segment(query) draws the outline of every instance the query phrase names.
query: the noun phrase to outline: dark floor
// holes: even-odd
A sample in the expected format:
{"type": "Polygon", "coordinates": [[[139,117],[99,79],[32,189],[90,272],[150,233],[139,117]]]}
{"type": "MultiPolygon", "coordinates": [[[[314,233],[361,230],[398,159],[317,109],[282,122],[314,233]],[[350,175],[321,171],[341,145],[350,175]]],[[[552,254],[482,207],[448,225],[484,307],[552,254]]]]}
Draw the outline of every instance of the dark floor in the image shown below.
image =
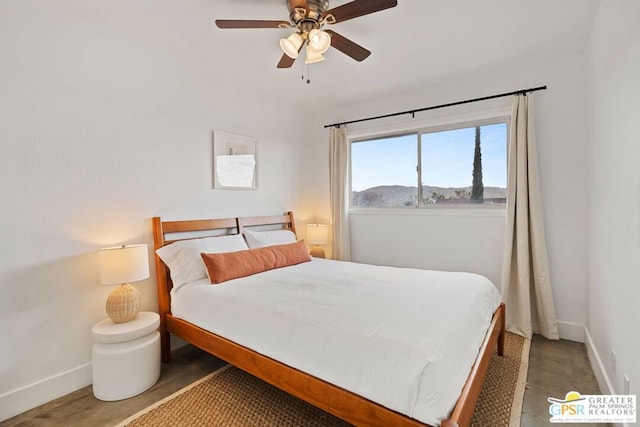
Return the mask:
{"type": "MultiPolygon", "coordinates": [[[[150,405],[224,365],[220,360],[188,345],[174,353],[172,362],[163,365],[160,381],[148,391],[138,396],[126,400],[114,402],[101,402],[94,397],[90,386],[0,423],[1,427],[16,426],[86,426],[91,427],[112,426],[150,405]]],[[[599,394],[597,383],[588,361],[584,344],[567,341],[550,341],[535,335],[531,346],[527,387],[525,393],[521,426],[550,426],[548,413],[549,405],[547,397],[563,398],[568,391],[577,391],[583,394],[599,394]]],[[[604,424],[593,425],[599,427],[604,424]]]]}
{"type": "MultiPolygon", "coordinates": [[[[521,421],[521,426],[544,426],[558,425],[549,422],[549,403],[546,398],[551,397],[563,399],[568,391],[575,391],[581,394],[601,394],[595,376],[588,360],[584,344],[570,341],[550,341],[536,334],[532,340],[530,353],[528,374],[521,421]]],[[[587,426],[602,427],[608,424],[571,423],[570,426],[587,426]]]]}

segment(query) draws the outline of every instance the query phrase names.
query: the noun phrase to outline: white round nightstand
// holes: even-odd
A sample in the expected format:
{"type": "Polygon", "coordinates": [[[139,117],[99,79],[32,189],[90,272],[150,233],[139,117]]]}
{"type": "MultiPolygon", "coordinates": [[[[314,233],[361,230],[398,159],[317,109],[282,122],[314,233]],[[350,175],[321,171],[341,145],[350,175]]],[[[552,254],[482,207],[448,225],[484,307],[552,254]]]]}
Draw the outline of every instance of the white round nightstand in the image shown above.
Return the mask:
{"type": "Polygon", "coordinates": [[[160,372],[160,338],[158,328],[160,323],[159,314],[151,312],[140,312],[136,318],[126,323],[113,323],[110,319],[106,319],[96,324],[92,329],[94,344],[92,350],[93,392],[96,398],[106,401],[122,400],[144,392],[155,384],[159,378],[160,372]]]}

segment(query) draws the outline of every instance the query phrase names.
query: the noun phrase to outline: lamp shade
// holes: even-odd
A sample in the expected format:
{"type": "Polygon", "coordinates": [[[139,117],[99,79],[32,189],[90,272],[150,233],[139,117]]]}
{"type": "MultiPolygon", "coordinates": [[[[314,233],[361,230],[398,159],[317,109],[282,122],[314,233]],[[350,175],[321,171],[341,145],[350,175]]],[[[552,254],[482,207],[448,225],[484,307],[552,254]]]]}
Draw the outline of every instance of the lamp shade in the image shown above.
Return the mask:
{"type": "Polygon", "coordinates": [[[292,33],[288,38],[284,38],[280,40],[280,46],[284,53],[291,58],[295,60],[298,56],[298,52],[303,41],[302,36],[298,33],[292,33]]]}
{"type": "Polygon", "coordinates": [[[104,285],[109,285],[122,284],[147,279],[149,274],[148,248],[147,244],[139,244],[137,245],[125,245],[116,247],[104,248],[99,251],[100,284],[104,285]]]}
{"type": "Polygon", "coordinates": [[[325,224],[307,224],[306,230],[306,234],[305,243],[313,245],[322,245],[327,244],[328,240],[328,226],[325,224]]]}
{"type": "Polygon", "coordinates": [[[325,53],[329,48],[331,44],[331,36],[326,32],[322,30],[316,29],[312,29],[309,34],[309,42],[313,49],[320,54],[325,53]]]}
{"type": "Polygon", "coordinates": [[[307,57],[305,63],[306,64],[311,64],[323,61],[325,60],[325,57],[319,52],[314,49],[311,45],[307,45],[306,49],[307,57]]]}

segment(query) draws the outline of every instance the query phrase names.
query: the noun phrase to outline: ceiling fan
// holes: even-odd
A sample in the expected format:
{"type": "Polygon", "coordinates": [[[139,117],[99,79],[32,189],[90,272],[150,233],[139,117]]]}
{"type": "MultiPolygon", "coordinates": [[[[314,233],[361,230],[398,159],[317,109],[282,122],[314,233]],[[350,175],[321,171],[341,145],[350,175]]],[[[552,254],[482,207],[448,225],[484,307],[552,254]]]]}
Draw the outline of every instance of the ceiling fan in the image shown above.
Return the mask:
{"type": "Polygon", "coordinates": [[[216,20],[216,25],[222,29],[283,28],[295,28],[295,32],[286,38],[280,39],[280,45],[284,53],[276,67],[281,68],[291,68],[306,42],[306,64],[318,62],[325,59],[323,55],[331,46],[358,61],[362,61],[370,55],[370,51],[350,40],[331,30],[321,30],[325,24],[334,24],[397,6],[397,0],[355,0],[329,10],[329,0],[285,0],[289,11],[289,21],[265,20],[216,20]]]}

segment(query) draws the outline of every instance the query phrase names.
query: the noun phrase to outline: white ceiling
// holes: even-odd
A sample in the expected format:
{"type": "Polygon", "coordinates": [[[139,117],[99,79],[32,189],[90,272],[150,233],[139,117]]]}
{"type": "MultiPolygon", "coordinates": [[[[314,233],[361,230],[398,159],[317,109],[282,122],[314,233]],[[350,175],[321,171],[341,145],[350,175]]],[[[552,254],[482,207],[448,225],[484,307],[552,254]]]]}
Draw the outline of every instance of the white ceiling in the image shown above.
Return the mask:
{"type": "MultiPolygon", "coordinates": [[[[254,90],[281,97],[283,101],[308,106],[309,95],[314,99],[313,109],[320,109],[366,99],[378,94],[404,91],[458,75],[493,69],[506,64],[534,62],[583,51],[601,0],[399,0],[397,7],[330,26],[326,26],[372,51],[370,58],[360,63],[331,48],[325,55],[326,61],[310,66],[311,84],[307,85],[301,76],[303,70],[301,57],[288,71],[275,68],[282,54],[277,41],[291,33],[292,29],[254,29],[220,30],[212,22],[211,41],[217,57],[225,58],[227,78],[254,90]]],[[[212,19],[250,19],[287,20],[286,0],[216,0],[208,9],[212,19]]],[[[348,1],[330,1],[330,7],[335,7],[348,1]]]]}

